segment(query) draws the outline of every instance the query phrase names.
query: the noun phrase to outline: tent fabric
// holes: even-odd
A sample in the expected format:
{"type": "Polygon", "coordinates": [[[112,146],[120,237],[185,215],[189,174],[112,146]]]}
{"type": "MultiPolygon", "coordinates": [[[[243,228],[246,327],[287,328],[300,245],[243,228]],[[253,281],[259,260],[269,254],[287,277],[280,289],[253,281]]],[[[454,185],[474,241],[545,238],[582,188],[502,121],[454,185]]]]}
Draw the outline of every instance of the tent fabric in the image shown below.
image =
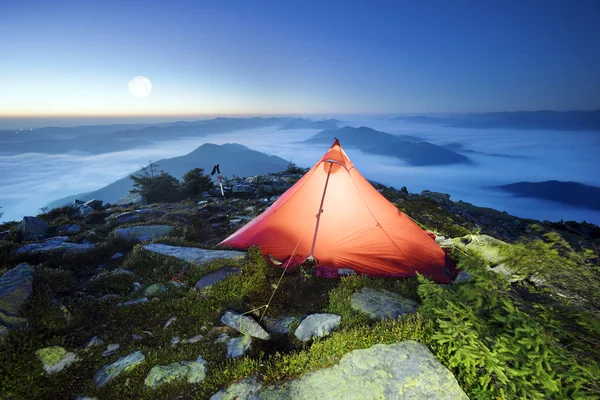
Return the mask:
{"type": "Polygon", "coordinates": [[[452,281],[445,254],[432,237],[386,199],[358,172],[336,139],[328,151],[308,172],[265,211],[219,244],[244,250],[257,244],[265,255],[285,262],[289,261],[291,266],[300,265],[312,256],[318,266],[335,272],[339,269],[353,269],[356,273],[377,276],[402,277],[416,276],[416,271],[441,283],[452,281]],[[297,245],[296,253],[292,254],[297,245]]]}

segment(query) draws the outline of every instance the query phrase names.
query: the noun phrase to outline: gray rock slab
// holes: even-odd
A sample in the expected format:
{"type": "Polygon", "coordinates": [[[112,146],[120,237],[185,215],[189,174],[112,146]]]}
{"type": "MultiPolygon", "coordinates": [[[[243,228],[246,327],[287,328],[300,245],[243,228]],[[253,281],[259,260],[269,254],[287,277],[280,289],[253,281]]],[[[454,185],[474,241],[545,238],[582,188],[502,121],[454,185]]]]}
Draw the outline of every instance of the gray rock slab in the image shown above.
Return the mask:
{"type": "Polygon", "coordinates": [[[227,358],[235,358],[243,356],[251,347],[252,343],[252,337],[245,335],[227,340],[226,344],[227,350],[227,358]]]}
{"type": "Polygon", "coordinates": [[[139,298],[130,300],[123,302],[117,304],[118,307],[128,306],[138,304],[144,303],[148,301],[149,299],[146,297],[142,297],[144,298],[139,298]]]}
{"type": "Polygon", "coordinates": [[[34,270],[28,263],[22,263],[5,273],[0,278],[0,311],[8,315],[19,316],[22,306],[29,297],[33,288],[34,270]]]}
{"type": "Polygon", "coordinates": [[[32,253],[59,252],[63,252],[66,254],[73,254],[92,251],[96,247],[95,244],[89,243],[81,243],[83,244],[66,242],[67,237],[57,236],[59,237],[50,238],[40,243],[33,243],[22,246],[15,251],[18,253],[32,253]]]}
{"type": "Polygon", "coordinates": [[[132,193],[130,192],[119,199],[115,204],[116,205],[127,205],[132,204],[141,205],[145,205],[148,203],[147,202],[143,196],[139,193],[132,193]]]}
{"type": "Polygon", "coordinates": [[[48,227],[47,223],[35,217],[29,216],[25,216],[18,225],[17,230],[26,236],[34,235],[34,236],[46,234],[48,227]]]}
{"type": "Polygon", "coordinates": [[[145,360],[145,355],[140,351],[136,351],[128,355],[120,358],[118,360],[111,364],[103,366],[94,376],[93,379],[97,389],[118,376],[125,371],[133,368],[141,363],[145,360]]]}
{"type": "Polygon", "coordinates": [[[300,340],[304,342],[308,341],[315,337],[325,337],[335,330],[339,326],[341,319],[340,315],[322,313],[320,314],[313,314],[306,317],[298,326],[294,334],[300,340]]]}
{"type": "Polygon", "coordinates": [[[221,318],[221,322],[226,325],[244,334],[260,339],[264,340],[268,340],[271,338],[270,334],[263,329],[253,318],[247,315],[242,315],[234,311],[228,310],[221,318]]]}
{"type": "Polygon", "coordinates": [[[198,383],[204,380],[206,376],[207,366],[207,362],[200,357],[195,361],[186,361],[178,362],[166,365],[155,365],[150,371],[145,380],[145,386],[154,389],[164,384],[181,380],[186,380],[190,383],[198,383]]]}
{"type": "Polygon", "coordinates": [[[461,388],[453,374],[436,359],[423,344],[409,340],[389,345],[377,344],[367,349],[355,350],[345,355],[337,365],[309,373],[298,379],[274,386],[262,387],[253,377],[236,383],[212,396],[211,400],[245,399],[249,400],[262,399],[291,399],[306,400],[321,399],[325,400],[350,399],[372,400],[379,399],[413,399],[468,400],[467,396],[461,388]]]}
{"type": "Polygon", "coordinates": [[[62,347],[58,346],[52,346],[37,350],[36,354],[41,362],[46,373],[51,374],[59,372],[68,366],[80,360],[75,353],[69,352],[62,347]]]}
{"type": "Polygon", "coordinates": [[[264,321],[265,328],[269,333],[274,334],[288,334],[291,330],[291,326],[298,318],[291,316],[281,316],[283,317],[271,318],[266,317],[263,321],[264,321]]]}
{"type": "Polygon", "coordinates": [[[225,250],[209,250],[192,247],[171,246],[164,244],[155,244],[157,243],[143,246],[144,249],[160,254],[177,258],[187,262],[191,262],[202,265],[217,259],[237,259],[245,256],[245,252],[225,250]]]}
{"type": "Polygon", "coordinates": [[[351,307],[366,314],[373,319],[385,320],[386,319],[396,319],[403,314],[416,312],[418,303],[412,300],[407,299],[400,295],[386,290],[377,290],[370,288],[363,288],[362,290],[352,295],[350,299],[351,307]]]}
{"type": "Polygon", "coordinates": [[[154,239],[158,239],[164,237],[168,235],[173,231],[173,227],[168,225],[149,225],[145,226],[137,226],[126,228],[119,228],[114,231],[114,236],[123,239],[133,241],[146,241],[154,239]]]}
{"type": "Polygon", "coordinates": [[[81,225],[75,224],[65,224],[67,225],[62,225],[57,228],[56,232],[60,234],[72,234],[77,233],[81,231],[81,225]]]}
{"type": "Polygon", "coordinates": [[[229,275],[241,273],[242,269],[238,267],[225,266],[214,271],[210,272],[199,279],[195,286],[195,289],[198,290],[206,288],[228,277],[229,275]]]}
{"type": "Polygon", "coordinates": [[[120,344],[110,344],[106,347],[108,348],[102,353],[102,357],[107,357],[114,354],[119,350],[120,346],[120,344]]]}

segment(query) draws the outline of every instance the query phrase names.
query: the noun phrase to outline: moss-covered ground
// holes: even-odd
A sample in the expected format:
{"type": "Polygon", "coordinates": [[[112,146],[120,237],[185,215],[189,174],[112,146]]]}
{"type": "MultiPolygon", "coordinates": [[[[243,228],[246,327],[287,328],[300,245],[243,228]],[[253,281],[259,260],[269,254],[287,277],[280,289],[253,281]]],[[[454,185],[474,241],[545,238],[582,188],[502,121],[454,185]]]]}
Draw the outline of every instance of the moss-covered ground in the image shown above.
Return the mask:
{"type": "MultiPolygon", "coordinates": [[[[0,241],[0,274],[24,261],[36,266],[34,289],[22,312],[31,321],[28,330],[11,332],[0,345],[0,399],[73,399],[81,395],[106,399],[205,399],[237,379],[256,374],[265,384],[290,379],[336,363],[346,352],[380,343],[390,343],[411,339],[424,343],[456,376],[460,385],[471,398],[496,399],[533,398],[600,398],[600,298],[600,272],[592,238],[579,236],[579,248],[548,225],[528,235],[531,223],[523,221],[518,232],[527,239],[516,242],[505,255],[507,264],[529,278],[541,276],[548,285],[535,285],[527,278],[511,284],[487,269],[488,262],[467,250],[450,252],[456,263],[474,277],[468,282],[446,286],[435,285],[423,277],[404,279],[383,279],[353,276],[340,279],[318,278],[306,267],[285,275],[265,313],[270,317],[289,315],[299,317],[319,311],[342,315],[340,328],[331,335],[307,344],[298,341],[292,334],[266,342],[255,340],[249,354],[237,359],[226,359],[225,343],[215,343],[211,330],[226,310],[252,311],[258,320],[281,275],[281,269],[268,265],[256,247],[250,250],[242,261],[215,261],[203,266],[191,264],[182,277],[183,288],[168,283],[187,263],[143,250],[141,245],[111,238],[116,222],[104,221],[107,211],[84,221],[65,208],[43,215],[53,229],[65,223],[80,223],[83,229],[71,241],[90,240],[98,245],[93,252],[77,255],[16,255],[13,250],[27,241],[17,236],[15,224],[5,224],[0,230],[11,229],[10,240],[0,241]],[[395,320],[373,321],[350,307],[350,296],[363,287],[384,288],[420,302],[419,312],[395,320]],[[206,381],[196,384],[173,382],[150,391],[143,384],[152,366],[194,360],[200,355],[210,363],[206,381]],[[96,390],[92,378],[101,367],[140,349],[147,360],[96,390]],[[80,360],[57,374],[46,375],[35,351],[48,346],[60,346],[79,355],[80,360]],[[192,290],[198,278],[225,265],[241,266],[242,274],[233,275],[203,291],[192,290]],[[140,304],[118,308],[117,303],[142,296],[143,289],[154,283],[166,283],[167,290],[140,304]],[[121,347],[113,356],[101,357],[109,343],[119,343],[121,347]],[[100,272],[127,269],[136,275],[108,274],[92,280],[100,272]],[[85,349],[93,336],[100,336],[105,345],[85,349]],[[52,300],[57,298],[70,311],[69,320],[52,300]],[[205,337],[194,344],[184,341],[200,333],[205,337]],[[122,297],[99,301],[101,296],[118,293],[122,297]],[[183,340],[178,346],[170,343],[175,335],[183,340]],[[124,253],[124,258],[111,259],[116,252],[124,253]],[[177,317],[166,329],[162,328],[171,317],[177,317]],[[134,282],[139,282],[143,288],[134,292],[134,282]],[[143,337],[135,341],[133,334],[143,337]]],[[[181,203],[174,209],[137,224],[169,224],[176,227],[172,236],[156,242],[210,248],[232,230],[226,226],[213,228],[208,220],[220,211],[201,212],[193,204],[181,203]]],[[[435,232],[453,237],[481,231],[481,225],[426,198],[407,197],[389,188],[384,194],[393,201],[403,198],[398,207],[435,232]]],[[[239,203],[237,215],[244,215],[244,207],[255,203],[244,201],[239,203]]],[[[505,231],[514,233],[516,224],[511,223],[505,231]]]]}

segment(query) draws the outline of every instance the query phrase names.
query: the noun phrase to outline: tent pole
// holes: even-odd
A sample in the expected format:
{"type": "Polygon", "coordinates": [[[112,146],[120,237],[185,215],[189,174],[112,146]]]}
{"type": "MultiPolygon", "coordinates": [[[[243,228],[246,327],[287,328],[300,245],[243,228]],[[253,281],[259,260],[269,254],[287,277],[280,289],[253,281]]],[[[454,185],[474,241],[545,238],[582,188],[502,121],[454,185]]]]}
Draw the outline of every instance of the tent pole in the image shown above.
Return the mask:
{"type": "Polygon", "coordinates": [[[314,258],[313,253],[314,253],[320,220],[321,215],[323,211],[324,200],[325,198],[327,187],[333,165],[334,164],[330,162],[330,164],[325,184],[324,189],[317,216],[317,220],[316,224],[315,231],[311,248],[310,257],[314,258]]]}

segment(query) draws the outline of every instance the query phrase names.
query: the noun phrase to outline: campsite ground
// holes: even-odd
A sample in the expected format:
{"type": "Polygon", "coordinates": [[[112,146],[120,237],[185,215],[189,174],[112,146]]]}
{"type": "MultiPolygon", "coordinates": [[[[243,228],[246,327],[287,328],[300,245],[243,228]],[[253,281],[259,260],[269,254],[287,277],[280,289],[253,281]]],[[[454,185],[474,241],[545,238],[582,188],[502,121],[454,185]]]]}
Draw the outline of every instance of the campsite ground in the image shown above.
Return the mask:
{"type": "Polygon", "coordinates": [[[0,275],[24,262],[36,267],[33,288],[20,315],[28,320],[28,329],[9,331],[0,345],[0,392],[5,399],[72,399],[84,395],[105,399],[205,399],[242,377],[256,376],[266,385],[287,380],[336,363],[348,352],[381,343],[389,344],[411,339],[423,343],[454,375],[470,398],[598,398],[600,394],[597,378],[600,374],[600,270],[598,266],[599,228],[570,222],[554,224],[516,218],[504,213],[449,200],[446,196],[434,193],[411,194],[378,185],[381,193],[424,227],[452,239],[450,256],[468,276],[458,284],[437,285],[423,277],[404,279],[382,279],[352,276],[339,279],[318,278],[311,269],[300,268],[283,277],[266,312],[267,317],[296,316],[325,312],[341,315],[341,326],[329,336],[303,344],[292,333],[270,341],[255,340],[248,354],[238,358],[226,358],[226,345],[215,340],[223,331],[235,337],[236,332],[222,327],[220,318],[227,309],[245,312],[267,305],[282,271],[267,264],[257,248],[250,249],[243,260],[216,260],[202,266],[191,263],[181,277],[182,288],[168,284],[187,262],[145,250],[142,244],[114,237],[114,229],[146,225],[167,225],[175,227],[169,236],[151,242],[180,246],[211,248],[237,228],[228,222],[239,216],[251,217],[264,205],[262,196],[252,195],[244,200],[223,202],[211,197],[201,207],[194,202],[151,205],[148,209],[157,211],[143,221],[119,223],[109,216],[135,210],[135,206],[101,209],[81,218],[68,207],[39,216],[53,230],[64,225],[80,225],[79,233],[70,234],[68,242],[96,244],[92,251],[76,254],[14,253],[17,248],[37,241],[20,237],[15,223],[0,225],[0,231],[8,231],[0,244],[0,275]],[[417,312],[393,320],[375,321],[350,306],[350,296],[364,287],[388,290],[421,303],[417,312]],[[153,366],[195,360],[200,354],[209,363],[205,381],[195,384],[180,379],[151,390],[143,384],[153,366]],[[146,360],[98,389],[91,379],[102,367],[137,350],[142,350],[146,360]],[[50,346],[61,346],[77,355],[78,361],[56,374],[46,375],[35,351],[50,346]],[[242,267],[242,274],[233,274],[203,291],[193,290],[197,280],[224,265],[242,267]],[[141,293],[159,282],[169,289],[150,294],[146,303],[120,307],[116,304],[141,297],[141,293]],[[99,336],[106,345],[85,348],[93,336],[99,336]],[[116,353],[103,357],[107,344],[121,344],[116,353]],[[502,274],[490,251],[502,258],[502,274]],[[498,245],[487,237],[499,238],[510,245],[498,245]],[[201,334],[200,341],[186,341],[201,334]],[[173,344],[173,337],[180,337],[180,344],[173,344]]]}

